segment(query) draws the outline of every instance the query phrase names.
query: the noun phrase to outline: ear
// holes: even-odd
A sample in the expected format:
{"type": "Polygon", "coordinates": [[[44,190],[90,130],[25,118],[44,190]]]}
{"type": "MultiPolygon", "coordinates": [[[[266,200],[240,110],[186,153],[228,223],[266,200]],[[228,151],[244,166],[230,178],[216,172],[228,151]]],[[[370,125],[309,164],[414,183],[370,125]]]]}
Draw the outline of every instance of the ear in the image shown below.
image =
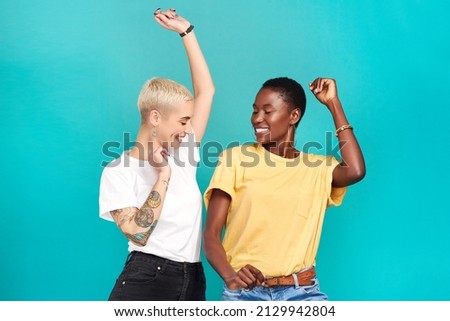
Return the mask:
{"type": "Polygon", "coordinates": [[[290,116],[290,125],[294,125],[298,122],[299,122],[301,116],[301,112],[299,108],[296,108],[292,110],[290,116]]]}
{"type": "Polygon", "coordinates": [[[157,127],[158,126],[160,121],[161,121],[161,115],[159,111],[155,109],[154,109],[150,111],[148,117],[148,121],[153,127],[157,127]]]}

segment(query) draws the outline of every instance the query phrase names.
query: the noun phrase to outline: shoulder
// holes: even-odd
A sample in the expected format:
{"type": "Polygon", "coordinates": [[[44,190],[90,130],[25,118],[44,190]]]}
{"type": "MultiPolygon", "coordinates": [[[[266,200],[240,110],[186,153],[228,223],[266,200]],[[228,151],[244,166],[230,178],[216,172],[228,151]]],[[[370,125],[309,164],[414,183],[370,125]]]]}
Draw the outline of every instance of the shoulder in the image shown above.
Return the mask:
{"type": "Polygon", "coordinates": [[[256,144],[250,143],[246,144],[244,144],[232,147],[229,148],[224,150],[219,156],[219,158],[223,159],[227,159],[227,161],[231,161],[234,163],[244,160],[249,157],[257,153],[257,148],[256,144]]]}
{"type": "Polygon", "coordinates": [[[225,155],[229,155],[229,154],[237,156],[244,155],[245,155],[249,152],[257,152],[257,145],[253,143],[247,143],[249,144],[244,144],[228,148],[221,153],[221,156],[225,155]]]}
{"type": "Polygon", "coordinates": [[[134,171],[132,170],[134,166],[133,165],[129,158],[124,154],[121,155],[121,156],[115,159],[109,163],[103,168],[102,173],[102,177],[110,177],[115,176],[128,177],[132,175],[133,175],[134,171]]]}

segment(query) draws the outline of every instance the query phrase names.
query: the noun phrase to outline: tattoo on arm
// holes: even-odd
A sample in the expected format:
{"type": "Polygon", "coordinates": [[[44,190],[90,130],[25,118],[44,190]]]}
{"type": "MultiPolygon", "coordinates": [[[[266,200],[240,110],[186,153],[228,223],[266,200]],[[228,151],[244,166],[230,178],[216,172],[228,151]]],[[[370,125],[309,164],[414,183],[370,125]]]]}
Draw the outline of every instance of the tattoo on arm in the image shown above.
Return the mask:
{"type": "MultiPolygon", "coordinates": [[[[134,223],[139,227],[144,229],[149,228],[147,231],[134,234],[124,233],[128,239],[137,244],[145,245],[148,239],[152,233],[156,226],[157,222],[154,218],[154,214],[153,209],[158,208],[161,204],[161,196],[159,192],[152,190],[143,206],[138,210],[135,208],[128,208],[111,211],[111,213],[117,224],[122,231],[122,227],[125,223],[129,223],[134,220],[134,223]]],[[[168,181],[162,181],[167,183],[165,188],[167,188],[168,181]]]]}
{"type": "Polygon", "coordinates": [[[157,224],[158,220],[155,220],[153,224],[151,225],[149,230],[145,232],[137,233],[133,235],[129,234],[125,234],[127,238],[136,243],[143,245],[145,245],[148,239],[152,233],[155,228],[157,224]]]}
{"type": "Polygon", "coordinates": [[[159,193],[160,192],[155,191],[151,191],[151,192],[146,202],[152,208],[157,208],[161,203],[161,197],[159,193]]]}
{"type": "Polygon", "coordinates": [[[167,190],[169,185],[170,179],[170,178],[166,180],[162,180],[163,183],[166,187],[166,192],[167,190]]]}
{"type": "Polygon", "coordinates": [[[112,211],[111,210],[111,215],[115,218],[116,222],[119,227],[123,225],[124,223],[129,222],[133,219],[134,214],[135,214],[133,209],[131,208],[128,208],[124,209],[120,209],[112,211]]]}
{"type": "Polygon", "coordinates": [[[134,218],[136,225],[143,228],[147,228],[151,226],[153,222],[154,218],[154,214],[152,209],[146,204],[141,208],[141,210],[137,212],[134,218]]]}

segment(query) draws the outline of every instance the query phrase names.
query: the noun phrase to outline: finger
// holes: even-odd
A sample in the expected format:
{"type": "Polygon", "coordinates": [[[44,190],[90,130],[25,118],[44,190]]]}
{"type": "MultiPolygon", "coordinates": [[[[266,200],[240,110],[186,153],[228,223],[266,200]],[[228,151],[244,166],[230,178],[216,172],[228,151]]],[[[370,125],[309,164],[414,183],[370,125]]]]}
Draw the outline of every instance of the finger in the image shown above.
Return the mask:
{"type": "Polygon", "coordinates": [[[316,80],[312,80],[314,81],[310,83],[310,89],[314,94],[318,93],[316,91],[318,84],[318,78],[314,79],[316,80]]]}
{"type": "Polygon", "coordinates": [[[164,16],[163,15],[162,16],[158,10],[154,12],[154,18],[158,24],[162,26],[163,27],[167,28],[167,23],[160,18],[164,16]]]}
{"type": "Polygon", "coordinates": [[[162,13],[160,13],[155,16],[155,18],[161,19],[159,20],[166,26],[168,26],[168,24],[171,19],[172,18],[169,18],[165,15],[162,13]]]}
{"type": "Polygon", "coordinates": [[[324,79],[324,82],[323,80],[325,88],[329,88],[333,83],[333,80],[331,79],[324,79]]]}
{"type": "Polygon", "coordinates": [[[162,26],[162,27],[166,27],[166,23],[163,22],[159,17],[159,15],[155,15],[154,18],[158,24],[162,26]]]}
{"type": "Polygon", "coordinates": [[[242,280],[238,277],[235,280],[235,284],[237,285],[239,289],[244,289],[242,288],[247,289],[249,287],[247,283],[242,280]]]}
{"type": "Polygon", "coordinates": [[[243,271],[248,279],[253,283],[255,283],[257,279],[256,277],[256,273],[255,273],[249,269],[248,268],[244,268],[243,271]]]}
{"type": "Polygon", "coordinates": [[[161,8],[157,8],[154,12],[154,14],[155,16],[161,12],[161,8]]]}
{"type": "Polygon", "coordinates": [[[317,92],[321,92],[323,89],[323,79],[321,78],[319,78],[318,83],[317,89],[316,87],[317,92]]]}
{"type": "Polygon", "coordinates": [[[246,283],[245,288],[249,289],[250,290],[254,288],[257,284],[257,280],[255,276],[252,272],[245,268],[244,267],[239,275],[240,279],[246,283]]]}
{"type": "Polygon", "coordinates": [[[174,12],[173,12],[170,10],[164,10],[166,11],[162,11],[159,13],[169,19],[171,19],[175,18],[175,16],[174,12]]]}
{"type": "Polygon", "coordinates": [[[161,155],[163,156],[166,161],[170,155],[168,151],[164,148],[161,150],[161,155]]]}
{"type": "Polygon", "coordinates": [[[178,16],[177,12],[176,14],[176,9],[175,8],[171,8],[168,10],[172,13],[173,17],[174,18],[178,16]]]}
{"type": "Polygon", "coordinates": [[[317,78],[313,80],[310,84],[310,89],[312,90],[316,88],[317,88],[319,80],[319,78],[317,78]]]}
{"type": "Polygon", "coordinates": [[[260,270],[253,266],[249,264],[246,265],[246,266],[248,270],[252,273],[253,276],[261,282],[265,281],[264,280],[264,276],[260,270]]]}
{"type": "Polygon", "coordinates": [[[242,280],[246,285],[246,288],[250,286],[255,283],[256,279],[250,271],[246,270],[246,268],[245,267],[238,271],[237,275],[241,281],[242,280]]]}

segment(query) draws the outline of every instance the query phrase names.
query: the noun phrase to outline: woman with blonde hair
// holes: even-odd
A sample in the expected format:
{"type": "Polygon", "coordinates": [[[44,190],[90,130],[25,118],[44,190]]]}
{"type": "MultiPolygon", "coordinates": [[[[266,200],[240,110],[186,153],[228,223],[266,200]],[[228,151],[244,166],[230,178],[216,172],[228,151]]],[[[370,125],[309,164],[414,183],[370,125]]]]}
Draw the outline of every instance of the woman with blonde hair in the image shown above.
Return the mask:
{"type": "Polygon", "coordinates": [[[200,259],[202,208],[201,194],[196,181],[196,171],[199,158],[199,144],[205,132],[211,108],[215,88],[207,65],[194,33],[194,26],[176,13],[175,9],[163,11],[157,9],[154,14],[155,21],[161,26],[179,34],[184,45],[190,65],[194,94],[181,84],[165,78],[153,78],[145,83],[138,98],[138,104],[141,117],[141,123],[134,147],[109,164],[103,171],[101,179],[99,203],[101,217],[107,220],[114,221],[128,240],[129,255],[110,295],[109,300],[162,300],[166,301],[181,300],[205,300],[205,274],[200,259]]]}

